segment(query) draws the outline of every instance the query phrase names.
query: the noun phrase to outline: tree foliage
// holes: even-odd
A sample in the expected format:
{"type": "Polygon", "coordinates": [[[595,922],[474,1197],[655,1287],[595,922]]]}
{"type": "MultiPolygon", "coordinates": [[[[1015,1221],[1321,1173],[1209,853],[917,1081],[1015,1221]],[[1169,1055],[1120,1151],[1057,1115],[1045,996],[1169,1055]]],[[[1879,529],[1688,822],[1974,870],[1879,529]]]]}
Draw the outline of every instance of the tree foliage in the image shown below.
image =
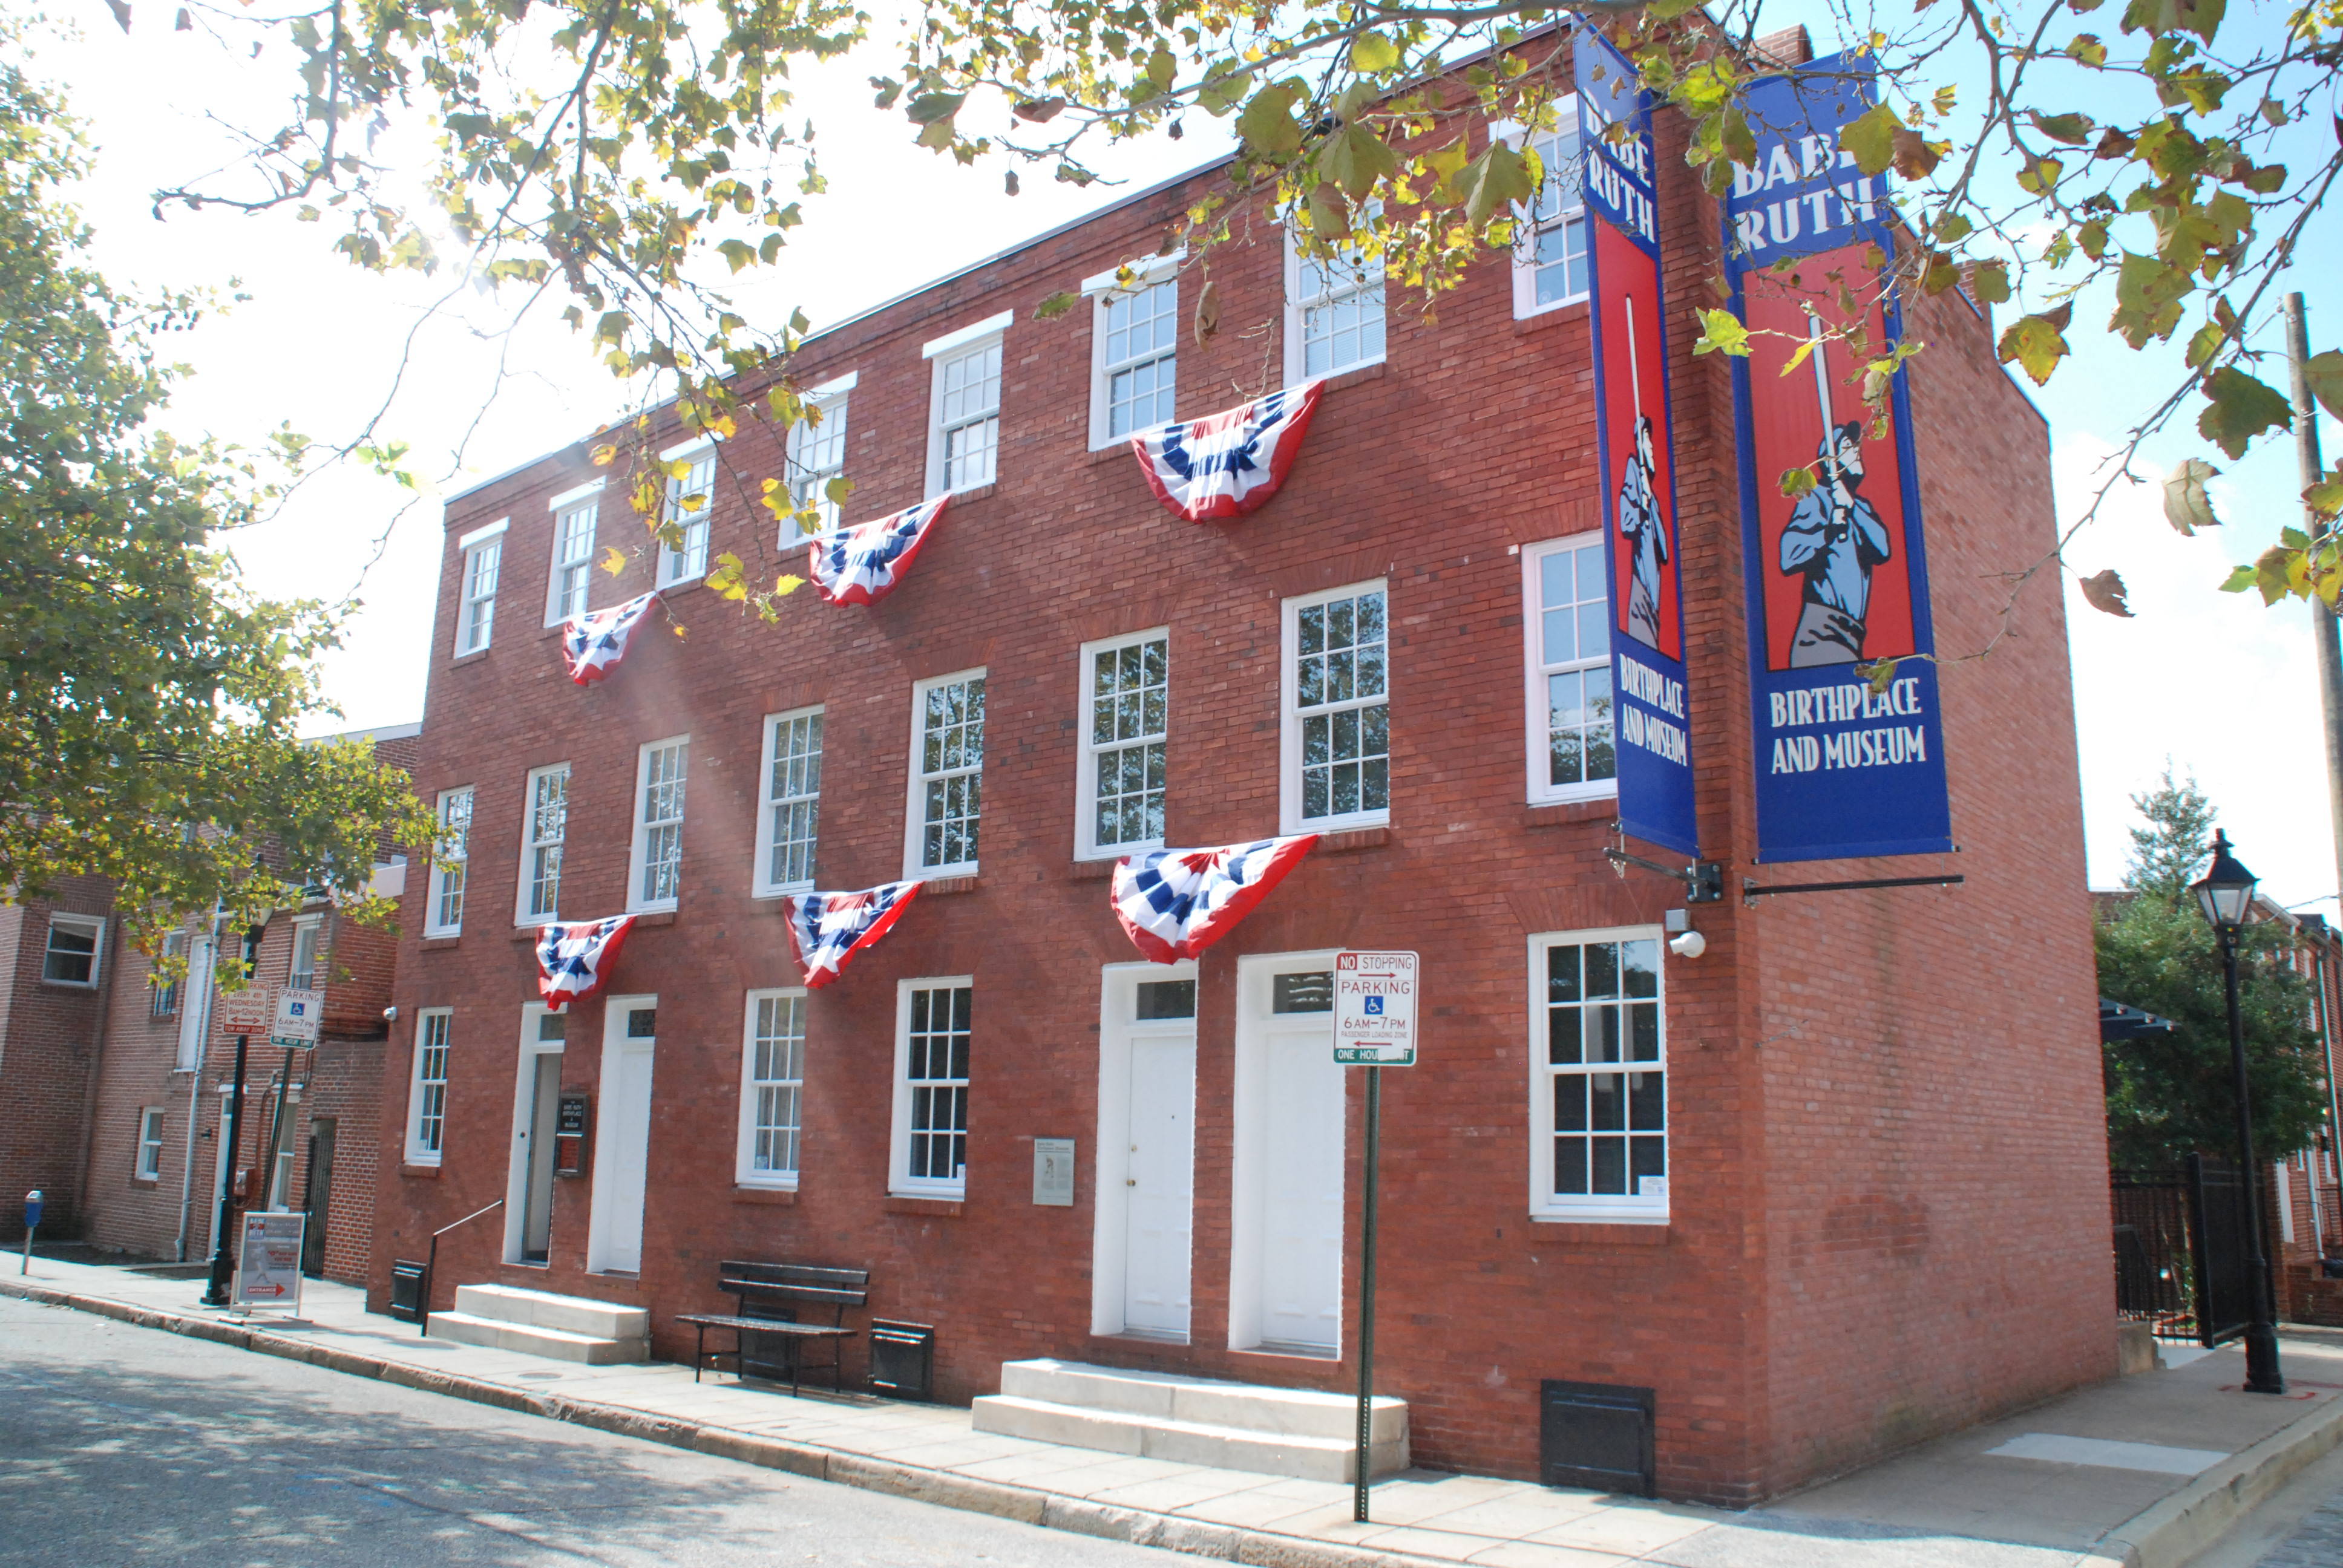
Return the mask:
{"type": "Polygon", "coordinates": [[[88,154],[59,102],[0,61],[0,880],[17,899],[39,895],[73,876],[111,877],[134,940],[223,905],[232,925],[254,925],[310,885],[324,885],[362,917],[385,918],[388,907],[365,898],[378,843],[419,841],[429,830],[402,773],[377,767],[368,748],[300,744],[296,723],[325,709],[313,662],[335,640],[334,618],[319,604],[260,601],[244,590],[216,535],[250,517],[266,488],[258,458],[213,443],[184,444],[152,427],[176,373],[156,358],[156,338],[194,322],[202,302],[186,295],[137,299],[114,288],[83,259],[88,232],[55,192],[83,174],[88,154]]]}
{"type": "MultiPolygon", "coordinates": [[[[2174,1020],[2175,1032],[2103,1046],[2111,1162],[2121,1169],[2168,1169],[2197,1151],[2233,1159],[2236,1143],[2235,1105],[2223,966],[2215,939],[2187,887],[2207,859],[2215,811],[2193,779],[2176,783],[2168,770],[2157,789],[2133,798],[2147,825],[2132,829],[2134,854],[2127,877],[2127,897],[2097,922],[2098,984],[2103,995],[2174,1020]]],[[[2311,1145],[2323,1121],[2326,1106],[2321,1041],[2308,1021],[2316,1016],[2312,984],[2283,961],[2292,937],[2282,922],[2249,925],[2241,941],[2240,992],[2257,1152],[2269,1159],[2311,1145]]]]}

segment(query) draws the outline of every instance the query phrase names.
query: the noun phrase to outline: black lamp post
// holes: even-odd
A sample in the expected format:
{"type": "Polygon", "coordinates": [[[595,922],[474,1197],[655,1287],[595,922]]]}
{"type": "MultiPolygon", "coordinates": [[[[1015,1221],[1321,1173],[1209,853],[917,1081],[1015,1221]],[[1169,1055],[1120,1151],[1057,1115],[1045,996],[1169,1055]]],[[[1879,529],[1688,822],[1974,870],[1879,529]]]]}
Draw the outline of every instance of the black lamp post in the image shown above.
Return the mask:
{"type": "Polygon", "coordinates": [[[2245,1388],[2247,1392],[2276,1394],[2285,1392],[2274,1322],[2274,1292],[2263,1240],[2258,1175],[2252,1134],[2248,1083],[2238,988],[2237,946],[2258,879],[2232,857],[2225,831],[2216,830],[2211,867],[2193,887],[2205,917],[2217,933],[2224,963],[2242,1187],[2246,1195],[2249,1316],[2244,1334],[2247,1366],[2245,1388]]]}

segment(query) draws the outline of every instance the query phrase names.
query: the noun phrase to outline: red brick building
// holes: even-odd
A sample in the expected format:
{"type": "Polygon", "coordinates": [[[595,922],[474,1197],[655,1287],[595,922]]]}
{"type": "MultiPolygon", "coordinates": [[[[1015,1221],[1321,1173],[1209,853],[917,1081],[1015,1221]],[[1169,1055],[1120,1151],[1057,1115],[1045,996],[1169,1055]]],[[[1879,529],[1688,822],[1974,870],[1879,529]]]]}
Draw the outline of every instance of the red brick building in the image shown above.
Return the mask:
{"type": "MultiPolygon", "coordinates": [[[[2071,696],[2059,594],[2046,578],[2022,590],[1993,656],[1946,667],[1943,718],[1963,886],[1713,903],[1692,911],[1706,956],[1662,956],[1681,885],[1605,861],[1612,809],[1601,777],[1554,783],[1561,753],[1600,774],[1599,715],[1564,710],[1583,666],[1529,633],[1575,613],[1574,551],[1601,550],[1585,306],[1564,212],[1547,266],[1493,259],[1439,303],[1438,320],[1292,263],[1272,222],[1210,257],[1221,330],[1201,346],[1189,332],[1201,269],[1140,269],[1218,166],[1127,200],[814,336],[789,368],[827,412],[818,427],[659,443],[688,471],[687,552],[640,551],[616,579],[578,565],[646,536],[581,443],[451,500],[417,789],[450,823],[445,854],[408,879],[388,1065],[373,1300],[433,1231],[502,1198],[506,1206],[442,1241],[437,1305],[465,1282],[531,1286],[650,1309],[656,1354],[689,1354],[676,1312],[726,1310],[717,1264],[729,1257],[870,1268],[873,1314],[934,1325],[940,1398],[990,1392],[1003,1362],[1041,1356],[1340,1391],[1353,1380],[1362,1089],[1330,1062],[1321,978],[1343,946],[1413,948],[1423,956],[1422,1065],[1384,1075],[1379,1385],[1409,1400],[1418,1463],[1534,1474],[1544,1379],[1653,1389],[1661,1492],[1738,1504],[2115,1372],[2107,1174],[2071,696]],[[765,581],[786,566],[759,487],[844,474],[850,523],[955,491],[908,579],[874,608],[789,598],[769,627],[702,587],[707,560],[734,551],[765,581]],[[1179,521],[1148,492],[1121,429],[1214,411],[1313,375],[1332,376],[1299,462],[1269,506],[1226,526],[1179,521]],[[1143,965],[1109,910],[1111,858],[1133,844],[1214,845],[1310,829],[1326,836],[1262,907],[1192,966],[1143,965]],[[806,994],[783,928],[789,889],[862,889],[913,876],[926,890],[835,985],[806,994]],[[536,925],[640,911],[605,992],[552,1019],[537,1004],[536,925]],[[565,678],[557,623],[659,587],[664,602],[612,677],[583,688],[565,678]],[[1553,1064],[1567,1027],[1626,1030],[1638,1149],[1602,1135],[1621,1078],[1553,1064]],[[591,1097],[585,1172],[558,1177],[544,1147],[558,1093],[591,1097]],[[1076,1142],[1071,1204],[1036,1202],[1036,1140],[1076,1142]],[[1060,290],[1090,291],[1061,320],[1033,309],[1060,290]]],[[[2002,624],[2006,570],[2054,538],[2046,428],[1995,361],[1991,323],[1954,294],[1914,306],[1914,395],[1940,647],[1980,648],[2002,624]]],[[[1671,342],[1701,841],[1737,890],[1754,844],[1745,611],[1729,376],[1671,342]]],[[[1661,124],[1671,297],[1705,300],[1720,215],[1684,174],[1682,125],[1661,124]]],[[[1828,862],[1793,880],[1908,875],[1941,862],[1828,862]]]]}
{"type": "Polygon", "coordinates": [[[111,889],[102,879],[71,879],[49,899],[0,904],[0,1095],[13,1109],[0,1137],[0,1234],[23,1239],[25,1195],[37,1189],[45,1197],[39,1234],[45,1239],[75,1238],[85,1225],[84,1154],[100,1037],[106,1017],[103,985],[119,929],[111,916],[111,889]]]}

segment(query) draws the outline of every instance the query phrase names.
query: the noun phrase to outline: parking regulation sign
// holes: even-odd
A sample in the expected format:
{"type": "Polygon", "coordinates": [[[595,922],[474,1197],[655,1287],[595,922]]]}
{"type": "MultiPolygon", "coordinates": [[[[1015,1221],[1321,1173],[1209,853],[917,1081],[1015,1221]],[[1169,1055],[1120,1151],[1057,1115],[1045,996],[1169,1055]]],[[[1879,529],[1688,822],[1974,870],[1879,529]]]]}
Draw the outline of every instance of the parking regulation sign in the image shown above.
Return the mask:
{"type": "Polygon", "coordinates": [[[1342,1065],[1402,1066],[1415,1065],[1418,976],[1418,955],[1412,951],[1344,951],[1336,954],[1334,974],[1334,1060],[1342,1065]]]}
{"type": "Polygon", "coordinates": [[[278,991],[275,1015],[271,1027],[271,1044],[299,1049],[313,1049],[317,1042],[319,1021],[322,1011],[322,991],[311,989],[288,989],[278,991]]]}

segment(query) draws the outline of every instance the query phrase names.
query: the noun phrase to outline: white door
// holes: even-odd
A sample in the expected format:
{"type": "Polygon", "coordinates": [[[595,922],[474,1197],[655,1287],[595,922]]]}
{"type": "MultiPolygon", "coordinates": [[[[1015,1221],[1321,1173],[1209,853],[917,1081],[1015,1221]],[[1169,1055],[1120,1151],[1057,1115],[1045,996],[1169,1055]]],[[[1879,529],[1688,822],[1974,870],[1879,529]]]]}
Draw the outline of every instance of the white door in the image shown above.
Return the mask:
{"type": "Polygon", "coordinates": [[[1231,1346],[1319,1356],[1340,1354],[1345,1172],[1343,1070],[1332,1061],[1331,954],[1240,960],[1232,1275],[1231,1346]]]}
{"type": "Polygon", "coordinates": [[[598,1149],[594,1158],[593,1221],[589,1243],[589,1268],[598,1271],[639,1271],[656,1034],[656,998],[612,999],[606,1012],[598,1149]]]}
{"type": "Polygon", "coordinates": [[[1193,1127],[1195,1044],[1192,1020],[1184,1035],[1139,1035],[1131,1041],[1128,1234],[1123,1315],[1127,1329],[1186,1337],[1189,1330],[1191,1258],[1193,1220],[1193,1127]]]}

